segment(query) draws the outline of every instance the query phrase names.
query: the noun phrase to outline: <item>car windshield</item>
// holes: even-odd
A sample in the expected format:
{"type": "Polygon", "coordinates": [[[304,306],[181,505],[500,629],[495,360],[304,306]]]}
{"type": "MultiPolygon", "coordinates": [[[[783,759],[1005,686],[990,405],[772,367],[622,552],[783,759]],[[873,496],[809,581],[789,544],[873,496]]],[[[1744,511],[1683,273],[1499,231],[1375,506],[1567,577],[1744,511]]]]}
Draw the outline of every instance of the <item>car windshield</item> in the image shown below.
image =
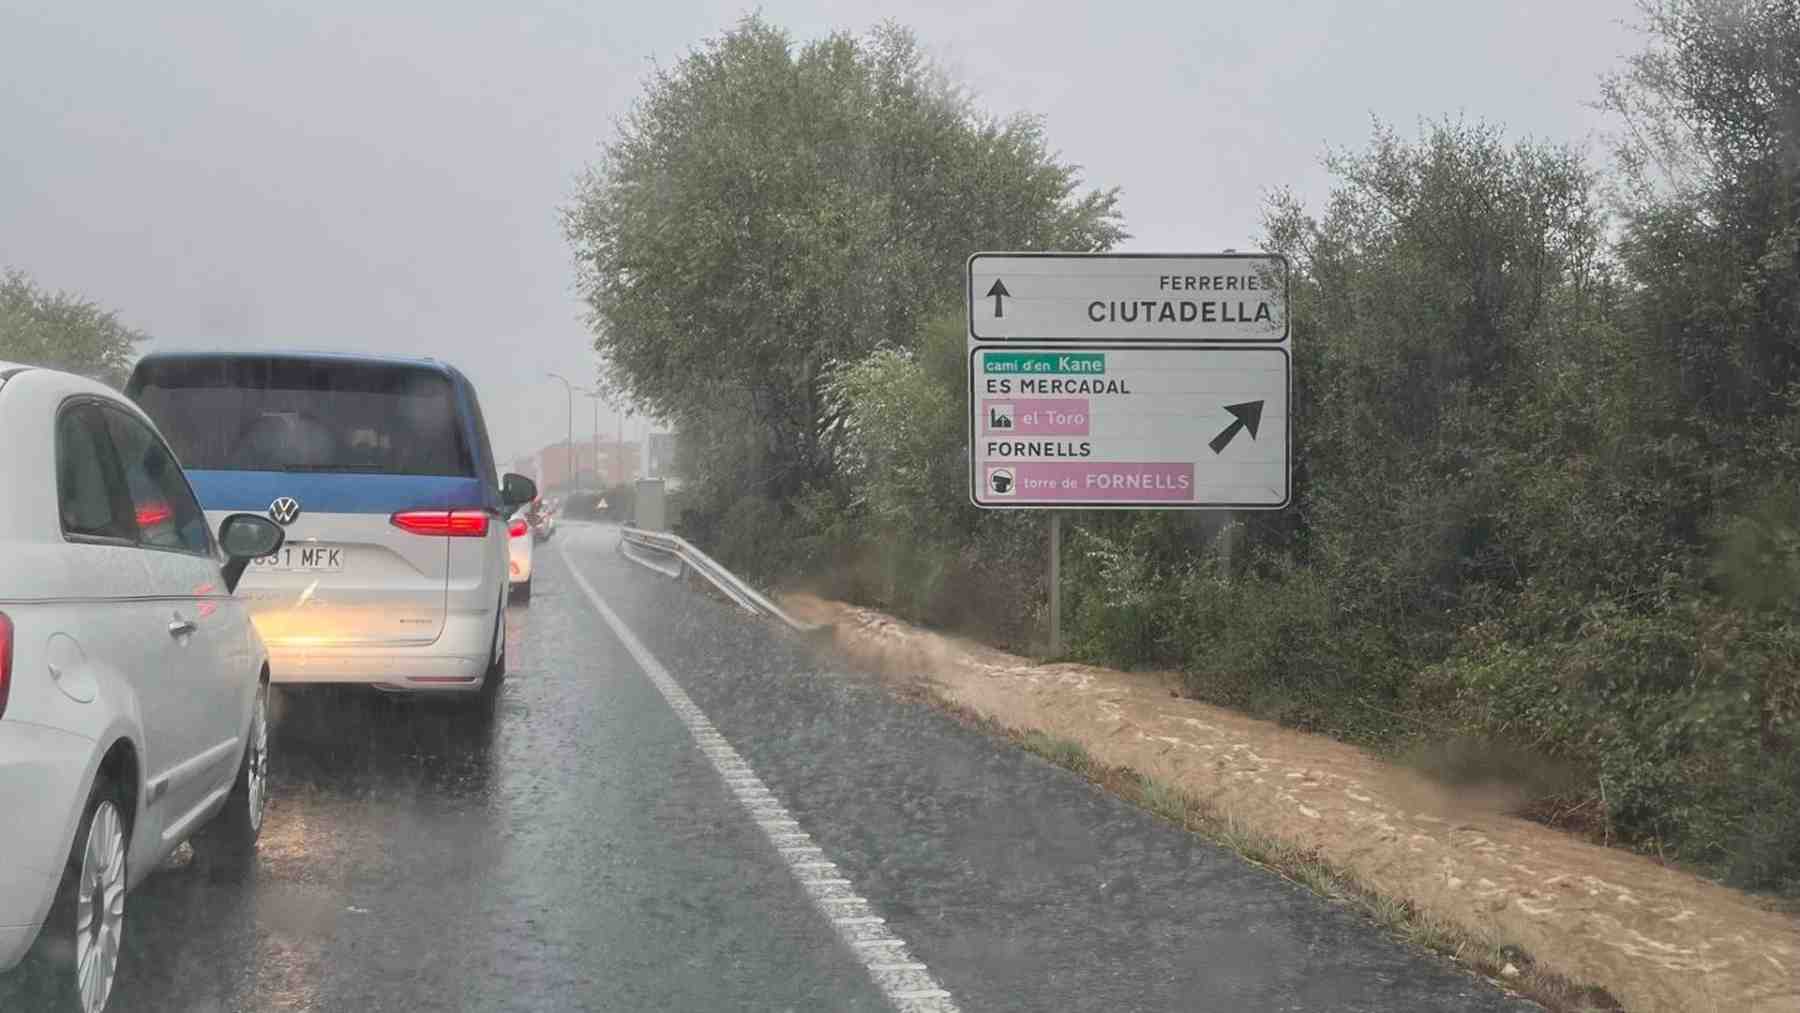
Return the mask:
{"type": "Polygon", "coordinates": [[[152,362],[140,367],[131,392],[157,423],[185,467],[198,470],[340,472],[438,476],[472,476],[472,462],[457,417],[452,386],[441,373],[420,367],[301,359],[222,357],[152,362]]]}

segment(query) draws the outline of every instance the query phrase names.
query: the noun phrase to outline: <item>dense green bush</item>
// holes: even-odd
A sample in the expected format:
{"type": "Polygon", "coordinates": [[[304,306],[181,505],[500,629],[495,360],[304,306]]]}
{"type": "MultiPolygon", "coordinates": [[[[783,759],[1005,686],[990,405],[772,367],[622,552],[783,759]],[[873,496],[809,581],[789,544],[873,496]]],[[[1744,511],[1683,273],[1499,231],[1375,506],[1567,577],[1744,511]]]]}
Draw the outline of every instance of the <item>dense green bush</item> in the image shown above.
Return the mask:
{"type": "Polygon", "coordinates": [[[1451,656],[1423,681],[1439,681],[1454,694],[1458,726],[1527,745],[1582,772],[1603,802],[1612,833],[1669,856],[1716,868],[1743,882],[1791,888],[1800,865],[1800,752],[1794,748],[1795,704],[1800,694],[1800,633],[1786,620],[1769,621],[1685,598],[1668,607],[1642,613],[1614,603],[1562,603],[1558,609],[1582,616],[1573,634],[1559,639],[1519,636],[1502,622],[1479,623],[1465,630],[1451,656]]]}
{"type": "Polygon", "coordinates": [[[945,311],[925,320],[911,348],[885,347],[834,372],[826,384],[827,402],[843,419],[838,483],[801,499],[796,514],[808,534],[797,540],[798,554],[810,562],[809,572],[829,590],[947,628],[981,634],[1008,644],[1024,646],[1036,632],[1034,621],[1044,599],[1044,548],[1042,526],[1026,516],[976,512],[966,502],[965,391],[961,314],[945,311]]]}

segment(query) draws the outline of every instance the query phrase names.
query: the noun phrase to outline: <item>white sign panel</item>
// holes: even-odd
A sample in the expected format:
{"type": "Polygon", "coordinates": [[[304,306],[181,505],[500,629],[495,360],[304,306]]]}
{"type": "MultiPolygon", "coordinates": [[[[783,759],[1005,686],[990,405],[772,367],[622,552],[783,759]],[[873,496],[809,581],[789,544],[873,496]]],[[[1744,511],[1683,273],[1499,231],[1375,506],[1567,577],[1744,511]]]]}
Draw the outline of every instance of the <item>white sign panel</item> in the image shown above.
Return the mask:
{"type": "Polygon", "coordinates": [[[1210,346],[1114,345],[1080,348],[1019,342],[1002,346],[974,345],[970,350],[971,497],[976,506],[995,508],[1150,508],[1277,509],[1290,502],[1289,444],[1290,358],[1286,346],[1210,346]]]}
{"type": "Polygon", "coordinates": [[[1158,255],[1153,254],[977,253],[968,260],[969,337],[972,342],[1043,341],[1213,343],[1283,343],[1288,339],[1287,264],[1283,257],[1261,254],[1158,255]]]}

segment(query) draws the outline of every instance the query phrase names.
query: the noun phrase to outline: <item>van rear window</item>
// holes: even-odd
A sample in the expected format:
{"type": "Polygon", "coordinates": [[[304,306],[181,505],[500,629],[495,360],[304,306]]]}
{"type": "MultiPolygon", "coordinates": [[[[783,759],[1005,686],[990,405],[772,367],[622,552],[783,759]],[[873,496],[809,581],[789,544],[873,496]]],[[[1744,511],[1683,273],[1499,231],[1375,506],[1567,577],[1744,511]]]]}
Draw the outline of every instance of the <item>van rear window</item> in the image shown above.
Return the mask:
{"type": "Polygon", "coordinates": [[[188,358],[140,363],[128,392],[160,428],[185,468],[200,470],[344,472],[473,477],[474,469],[450,382],[440,372],[411,366],[281,357],[230,357],[214,359],[188,358]]]}

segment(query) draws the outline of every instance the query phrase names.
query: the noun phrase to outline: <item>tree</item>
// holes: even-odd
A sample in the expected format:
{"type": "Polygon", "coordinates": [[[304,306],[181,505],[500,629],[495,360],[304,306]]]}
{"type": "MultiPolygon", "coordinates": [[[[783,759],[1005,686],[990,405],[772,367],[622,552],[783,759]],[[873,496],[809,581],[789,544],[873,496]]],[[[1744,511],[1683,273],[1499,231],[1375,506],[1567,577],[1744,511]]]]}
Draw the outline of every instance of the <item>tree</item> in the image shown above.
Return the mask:
{"type": "Polygon", "coordinates": [[[1080,173],[1048,151],[1040,121],[1024,115],[1000,121],[983,116],[922,54],[912,34],[890,23],[863,37],[841,32],[798,47],[784,32],[752,16],[655,76],[599,163],[587,172],[563,217],[596,339],[614,380],[649,412],[676,421],[697,458],[724,466],[706,474],[722,504],[751,493],[782,502],[832,475],[841,419],[824,399],[828,375],[883,346],[910,347],[924,317],[959,296],[965,257],[982,248],[1101,250],[1122,239],[1114,190],[1080,192],[1080,173]]]}
{"type": "Polygon", "coordinates": [[[40,288],[22,271],[8,269],[0,279],[0,358],[59,369],[89,376],[116,387],[124,385],[139,341],[148,340],[146,335],[121,323],[116,311],[102,309],[98,304],[67,292],[51,293],[40,288]]]}
{"type": "Polygon", "coordinates": [[[1705,420],[1727,424],[1768,413],[1790,412],[1789,386],[1800,383],[1800,0],[1645,0],[1641,5],[1650,46],[1604,83],[1603,102],[1626,126],[1618,147],[1627,225],[1621,254],[1638,290],[1644,332],[1668,355],[1678,387],[1705,420]]]}
{"type": "Polygon", "coordinates": [[[1460,582],[1496,566],[1513,573],[1510,561],[1493,559],[1498,509],[1496,465],[1508,454],[1545,443],[1542,434],[1523,432],[1523,421],[1554,413],[1527,411],[1544,377],[1588,353],[1605,283],[1604,224],[1594,197],[1594,175],[1572,149],[1532,142],[1508,143],[1496,126],[1451,121],[1427,125],[1418,141],[1407,141],[1378,124],[1368,149],[1326,159],[1339,182],[1322,219],[1315,220],[1289,195],[1276,195],[1265,221],[1268,248],[1288,254],[1293,263],[1300,484],[1297,510],[1303,541],[1319,563],[1356,575],[1369,602],[1391,601],[1403,608],[1440,607],[1456,596],[1460,582]]]}

